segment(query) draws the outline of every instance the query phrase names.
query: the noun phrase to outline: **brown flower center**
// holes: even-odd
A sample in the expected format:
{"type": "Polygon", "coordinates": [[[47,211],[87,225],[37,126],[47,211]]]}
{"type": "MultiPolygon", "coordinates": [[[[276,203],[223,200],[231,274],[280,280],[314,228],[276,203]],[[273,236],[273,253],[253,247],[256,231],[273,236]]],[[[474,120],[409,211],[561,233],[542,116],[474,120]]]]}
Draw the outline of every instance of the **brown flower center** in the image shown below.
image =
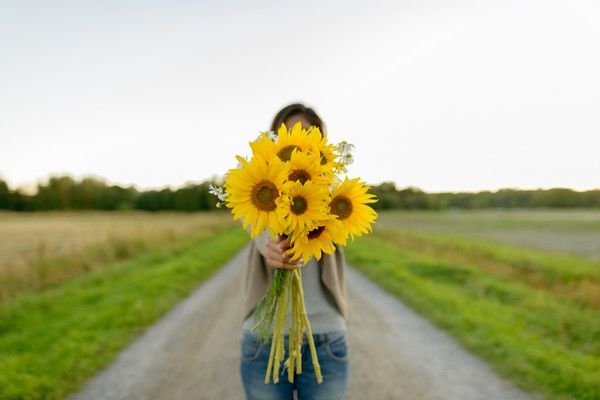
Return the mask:
{"type": "Polygon", "coordinates": [[[326,157],[323,153],[323,152],[320,151],[320,164],[323,165],[327,164],[328,161],[326,157]]]}
{"type": "Polygon", "coordinates": [[[288,178],[291,181],[300,181],[303,185],[307,181],[311,179],[311,176],[306,170],[300,169],[291,172],[288,178]]]}
{"type": "Polygon", "coordinates": [[[325,230],[325,226],[319,226],[319,227],[308,232],[308,239],[315,239],[319,237],[325,230]]]}
{"type": "Polygon", "coordinates": [[[276,209],[275,199],[279,196],[279,192],[277,188],[273,183],[269,181],[263,180],[255,185],[252,191],[251,195],[251,199],[254,206],[260,210],[265,211],[272,211],[276,209]]]}
{"type": "Polygon", "coordinates": [[[289,145],[284,147],[277,153],[277,154],[280,159],[285,162],[290,161],[293,150],[301,150],[298,146],[294,145],[289,145]]]}
{"type": "Polygon", "coordinates": [[[330,203],[330,213],[337,215],[340,220],[346,219],[351,215],[353,210],[352,203],[347,197],[343,196],[336,196],[330,203]]]}
{"type": "Polygon", "coordinates": [[[292,200],[290,210],[296,215],[302,215],[307,209],[307,203],[306,199],[302,196],[294,196],[292,200]]]}

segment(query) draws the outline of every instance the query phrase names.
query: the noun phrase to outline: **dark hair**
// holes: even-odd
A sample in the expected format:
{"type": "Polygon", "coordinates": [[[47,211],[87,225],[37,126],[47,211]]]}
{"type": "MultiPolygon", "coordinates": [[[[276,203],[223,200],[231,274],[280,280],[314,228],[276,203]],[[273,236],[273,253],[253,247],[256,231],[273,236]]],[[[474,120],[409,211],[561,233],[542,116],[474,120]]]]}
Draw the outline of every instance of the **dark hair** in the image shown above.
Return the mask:
{"type": "Polygon", "coordinates": [[[281,109],[274,117],[271,126],[271,131],[277,132],[277,130],[286,120],[292,116],[300,114],[304,116],[310,124],[311,126],[315,126],[319,128],[323,135],[326,128],[324,123],[317,113],[311,108],[304,105],[300,103],[295,103],[287,106],[281,109]]]}

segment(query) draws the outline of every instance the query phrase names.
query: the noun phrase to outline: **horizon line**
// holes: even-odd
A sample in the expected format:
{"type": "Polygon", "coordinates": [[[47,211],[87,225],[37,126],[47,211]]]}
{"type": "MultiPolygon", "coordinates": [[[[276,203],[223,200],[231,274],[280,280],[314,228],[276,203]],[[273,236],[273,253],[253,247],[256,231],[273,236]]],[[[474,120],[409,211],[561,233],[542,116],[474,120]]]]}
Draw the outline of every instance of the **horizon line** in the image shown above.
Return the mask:
{"type": "MultiPolygon", "coordinates": [[[[191,185],[199,184],[207,182],[223,182],[224,176],[220,176],[215,174],[207,178],[196,180],[188,180],[179,185],[144,186],[134,183],[123,183],[117,182],[103,176],[91,173],[89,174],[78,174],[59,172],[61,173],[51,173],[41,178],[36,179],[34,183],[20,184],[13,183],[0,172],[0,180],[5,182],[10,190],[15,191],[20,190],[27,194],[31,195],[35,193],[37,186],[45,184],[53,178],[69,177],[76,181],[82,181],[83,179],[92,178],[102,182],[110,186],[117,186],[125,188],[132,188],[141,192],[162,190],[166,189],[175,190],[191,185]]],[[[427,190],[417,185],[412,184],[400,185],[395,181],[387,180],[383,180],[375,183],[367,182],[368,186],[373,187],[389,183],[393,184],[396,190],[403,190],[411,188],[430,194],[436,194],[449,193],[453,194],[462,193],[467,193],[498,192],[503,190],[526,191],[543,191],[547,190],[564,189],[570,190],[576,192],[587,192],[600,190],[600,186],[583,189],[579,189],[571,187],[557,186],[546,186],[528,187],[506,186],[473,190],[427,190]]]]}

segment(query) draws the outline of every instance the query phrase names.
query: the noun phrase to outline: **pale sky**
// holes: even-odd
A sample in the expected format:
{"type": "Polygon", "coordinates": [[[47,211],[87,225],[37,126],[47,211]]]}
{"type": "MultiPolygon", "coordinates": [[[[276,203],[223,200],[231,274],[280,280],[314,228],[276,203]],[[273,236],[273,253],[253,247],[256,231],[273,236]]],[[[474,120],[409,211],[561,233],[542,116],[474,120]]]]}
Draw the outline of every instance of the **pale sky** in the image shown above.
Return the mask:
{"type": "Polygon", "coordinates": [[[119,184],[134,184],[143,188],[180,185],[220,175],[236,164],[235,154],[249,155],[248,141],[267,128],[276,110],[297,99],[315,107],[328,125],[331,142],[346,140],[356,145],[355,159],[349,173],[371,183],[393,180],[400,186],[413,185],[429,191],[554,187],[600,188],[600,2],[594,0],[532,1],[306,1],[302,2],[262,1],[0,1],[0,175],[13,186],[31,184],[52,174],[97,175],[119,184]]]}

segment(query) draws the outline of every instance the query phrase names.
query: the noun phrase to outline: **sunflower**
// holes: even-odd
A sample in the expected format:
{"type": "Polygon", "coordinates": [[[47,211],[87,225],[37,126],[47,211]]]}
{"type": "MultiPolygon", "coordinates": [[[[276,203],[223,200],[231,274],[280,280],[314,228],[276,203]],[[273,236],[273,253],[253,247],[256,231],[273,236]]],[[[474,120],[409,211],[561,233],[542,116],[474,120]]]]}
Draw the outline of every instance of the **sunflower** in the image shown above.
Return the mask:
{"type": "Polygon", "coordinates": [[[242,219],[244,228],[251,227],[250,233],[251,237],[255,237],[268,227],[272,235],[282,232],[282,227],[276,212],[277,208],[276,201],[280,196],[283,185],[289,173],[285,164],[274,158],[268,162],[260,156],[256,156],[250,162],[238,157],[241,167],[228,171],[224,184],[227,195],[227,206],[232,209],[234,220],[242,219]]]}
{"type": "Polygon", "coordinates": [[[299,231],[295,231],[292,237],[292,248],[287,252],[295,259],[301,259],[306,263],[313,255],[317,260],[321,259],[322,253],[332,254],[335,250],[335,244],[345,245],[346,241],[346,237],[343,226],[338,219],[330,217],[320,220],[317,227],[309,230],[299,231]]]}
{"type": "Polygon", "coordinates": [[[285,124],[282,124],[278,131],[277,139],[272,150],[272,154],[276,155],[284,162],[290,161],[292,154],[295,150],[303,152],[308,152],[317,143],[313,143],[312,138],[307,135],[308,131],[303,128],[301,123],[297,122],[292,128],[291,130],[288,130],[285,124]]]}
{"type": "Polygon", "coordinates": [[[321,168],[329,175],[333,175],[334,170],[338,168],[339,164],[336,160],[338,156],[336,153],[336,147],[329,143],[318,127],[311,127],[308,133],[311,143],[315,145],[316,149],[315,151],[319,153],[321,168]]]}
{"type": "Polygon", "coordinates": [[[278,210],[277,210],[280,221],[285,221],[284,224],[287,232],[296,232],[307,231],[316,228],[320,220],[328,218],[328,203],[329,195],[326,187],[318,185],[309,180],[303,184],[298,181],[291,181],[285,184],[283,190],[284,194],[277,199],[278,210]]]}
{"type": "Polygon", "coordinates": [[[360,182],[358,178],[350,180],[346,177],[344,181],[333,190],[329,206],[331,214],[336,215],[338,219],[343,225],[344,229],[351,237],[360,236],[365,233],[369,233],[372,229],[372,224],[377,216],[376,212],[366,204],[377,202],[376,198],[373,194],[367,193],[368,189],[367,186],[360,182]]]}
{"type": "Polygon", "coordinates": [[[257,139],[249,143],[252,150],[253,156],[259,156],[266,160],[270,160],[271,158],[275,156],[276,152],[275,148],[275,144],[272,140],[267,133],[261,133],[257,139]]]}
{"type": "Polygon", "coordinates": [[[303,152],[295,150],[292,153],[289,163],[289,168],[290,172],[288,176],[288,181],[297,181],[303,184],[311,180],[313,183],[326,186],[330,184],[330,178],[324,172],[321,166],[317,154],[319,153],[311,152],[303,152]]]}

